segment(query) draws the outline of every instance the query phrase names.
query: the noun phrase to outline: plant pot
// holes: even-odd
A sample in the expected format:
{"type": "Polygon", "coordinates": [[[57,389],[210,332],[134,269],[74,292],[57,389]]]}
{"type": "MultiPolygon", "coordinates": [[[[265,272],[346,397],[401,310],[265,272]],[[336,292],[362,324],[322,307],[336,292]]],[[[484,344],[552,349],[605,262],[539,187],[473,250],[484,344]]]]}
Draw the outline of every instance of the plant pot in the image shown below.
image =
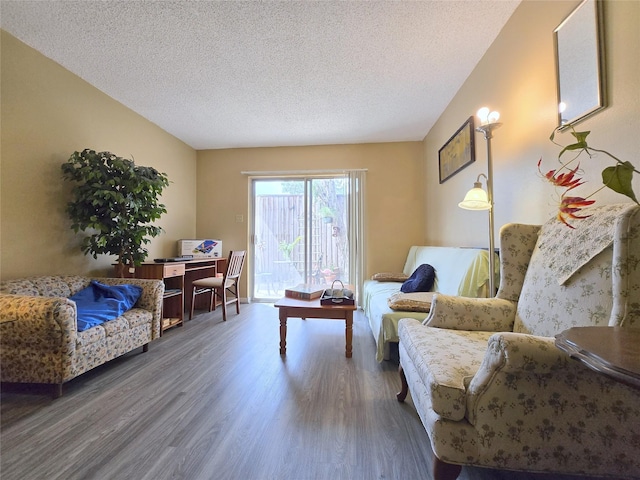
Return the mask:
{"type": "Polygon", "coordinates": [[[119,264],[119,263],[114,265],[114,275],[118,278],[135,278],[135,267],[129,267],[129,265],[119,264]]]}
{"type": "Polygon", "coordinates": [[[333,217],[323,217],[322,219],[323,223],[328,224],[334,223],[333,222],[333,217]]]}

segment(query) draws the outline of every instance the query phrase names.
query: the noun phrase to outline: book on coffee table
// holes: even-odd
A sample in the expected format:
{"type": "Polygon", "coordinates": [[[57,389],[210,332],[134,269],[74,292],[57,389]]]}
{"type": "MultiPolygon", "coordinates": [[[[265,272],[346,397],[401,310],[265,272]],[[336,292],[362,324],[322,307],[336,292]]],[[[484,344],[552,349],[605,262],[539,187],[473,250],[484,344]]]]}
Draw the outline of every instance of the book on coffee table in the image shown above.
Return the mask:
{"type": "Polygon", "coordinates": [[[299,284],[299,285],[285,289],[285,297],[304,300],[312,300],[320,297],[325,289],[325,286],[314,285],[308,284],[299,284]]]}

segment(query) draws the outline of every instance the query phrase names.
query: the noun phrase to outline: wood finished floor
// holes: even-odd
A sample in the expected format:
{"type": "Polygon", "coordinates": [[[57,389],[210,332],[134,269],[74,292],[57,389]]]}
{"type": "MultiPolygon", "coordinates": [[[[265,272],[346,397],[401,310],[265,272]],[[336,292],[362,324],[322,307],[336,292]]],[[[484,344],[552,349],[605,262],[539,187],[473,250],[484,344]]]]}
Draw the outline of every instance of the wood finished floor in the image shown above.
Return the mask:
{"type": "MultiPolygon", "coordinates": [[[[240,316],[232,312],[223,324],[220,311],[198,315],[184,327],[170,330],[143,355],[140,348],[65,384],[63,397],[54,400],[38,386],[4,385],[0,400],[0,477],[4,480],[148,479],[152,480],[175,479],[304,480],[308,479],[355,480],[383,479],[398,480],[431,479],[431,453],[428,439],[409,397],[403,405],[394,398],[400,387],[396,362],[375,362],[375,344],[364,315],[356,311],[353,333],[353,359],[344,357],[344,321],[289,319],[286,358],[278,355],[279,327],[277,310],[270,304],[242,305],[240,316]]],[[[459,480],[567,480],[581,477],[525,474],[464,467],[459,480]]]]}

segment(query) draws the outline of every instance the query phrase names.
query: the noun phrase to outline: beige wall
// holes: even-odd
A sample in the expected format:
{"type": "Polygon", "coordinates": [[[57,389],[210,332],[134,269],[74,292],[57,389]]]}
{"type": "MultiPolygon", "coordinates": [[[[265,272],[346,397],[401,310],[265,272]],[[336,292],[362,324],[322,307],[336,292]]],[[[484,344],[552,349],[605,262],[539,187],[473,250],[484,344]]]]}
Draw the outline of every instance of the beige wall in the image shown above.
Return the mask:
{"type": "MultiPolygon", "coordinates": [[[[426,243],[444,245],[488,246],[487,213],[458,209],[457,204],[472,185],[479,173],[486,172],[486,142],[480,133],[476,134],[476,162],[441,185],[438,181],[438,150],[466,119],[484,105],[500,112],[503,126],[495,132],[493,141],[495,214],[496,236],[500,226],[508,222],[542,223],[556,213],[556,198],[553,188],[541,180],[537,170],[537,162],[542,157],[547,168],[555,168],[558,150],[548,139],[556,123],[556,94],[553,31],[580,1],[543,2],[524,0],[424,141],[424,156],[426,164],[426,205],[440,205],[426,210],[426,243]]],[[[640,133],[640,56],[637,52],[640,48],[640,1],[615,1],[605,2],[606,55],[609,107],[576,126],[578,130],[591,130],[590,144],[608,151],[639,166],[640,133]]],[[[604,157],[581,162],[589,183],[576,192],[587,195],[601,185],[600,171],[610,163],[604,157]]],[[[606,190],[595,197],[601,203],[627,202],[628,198],[606,190]]],[[[640,178],[635,178],[634,185],[635,192],[640,195],[640,178]]],[[[568,133],[559,137],[563,143],[568,143],[568,133]]]]}
{"type": "MultiPolygon", "coordinates": [[[[247,248],[249,224],[246,220],[249,206],[249,178],[240,172],[268,171],[290,171],[330,169],[367,169],[366,184],[367,219],[366,224],[367,258],[366,275],[370,275],[376,271],[397,271],[402,269],[409,246],[423,243],[424,213],[422,146],[420,142],[399,143],[239,149],[198,151],[197,204],[197,237],[223,239],[224,254],[230,250],[247,248]],[[242,224],[235,221],[236,215],[243,215],[245,220],[242,224]]],[[[245,292],[248,275],[244,275],[243,293],[245,292]]]]}
{"type": "MultiPolygon", "coordinates": [[[[87,147],[111,151],[166,172],[172,182],[162,199],[169,211],[160,222],[167,232],[151,242],[150,258],[176,255],[175,242],[180,238],[211,237],[224,239],[224,251],[247,246],[248,179],[240,171],[368,168],[367,274],[401,268],[409,245],[416,244],[487,246],[486,214],[461,210],[456,206],[479,173],[486,170],[485,141],[477,134],[477,161],[441,185],[438,181],[437,151],[469,116],[485,104],[501,112],[504,125],[497,131],[493,143],[495,170],[496,230],[505,222],[541,223],[555,212],[553,189],[539,179],[536,164],[540,157],[552,164],[558,151],[547,139],[555,124],[556,98],[552,31],[580,1],[524,1],[423,142],[412,143],[242,149],[197,152],[4,32],[1,39],[2,94],[1,117],[0,275],[5,279],[30,274],[108,272],[112,258],[95,260],[78,253],[76,240],[63,211],[68,190],[60,181],[59,166],[73,151],[87,147]],[[244,215],[244,222],[236,223],[236,214],[244,215]]],[[[609,107],[578,126],[593,131],[590,142],[636,163],[640,144],[640,102],[638,84],[640,69],[638,58],[640,2],[610,1],[606,3],[607,66],[609,107]]],[[[604,162],[594,158],[592,169],[584,165],[592,185],[597,185],[604,162]]],[[[608,192],[598,195],[601,202],[626,201],[623,197],[608,192]]],[[[633,185],[640,192],[639,178],[633,185]]]]}
{"type": "Polygon", "coordinates": [[[91,148],[99,151],[107,150],[167,173],[171,182],[162,199],[169,212],[158,222],[166,231],[149,245],[150,258],[175,255],[176,240],[195,236],[195,190],[196,152],[191,148],[5,32],[1,33],[1,123],[0,278],[6,279],[39,274],[80,273],[101,274],[110,273],[113,257],[104,256],[95,260],[82,254],[78,247],[78,238],[73,232],[64,212],[69,190],[60,177],[60,165],[67,160],[73,151],[91,148]]]}

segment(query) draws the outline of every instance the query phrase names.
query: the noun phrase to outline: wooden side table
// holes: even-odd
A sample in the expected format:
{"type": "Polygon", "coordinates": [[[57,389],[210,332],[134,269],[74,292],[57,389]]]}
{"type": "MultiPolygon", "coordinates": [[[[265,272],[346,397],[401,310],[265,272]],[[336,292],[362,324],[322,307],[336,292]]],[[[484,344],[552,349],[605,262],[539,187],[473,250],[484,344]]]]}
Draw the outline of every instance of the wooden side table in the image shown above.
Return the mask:
{"type": "Polygon", "coordinates": [[[636,328],[610,327],[573,327],[555,336],[555,346],[568,353],[571,357],[578,359],[591,369],[609,376],[632,387],[640,388],[640,329],[636,328]]]}

